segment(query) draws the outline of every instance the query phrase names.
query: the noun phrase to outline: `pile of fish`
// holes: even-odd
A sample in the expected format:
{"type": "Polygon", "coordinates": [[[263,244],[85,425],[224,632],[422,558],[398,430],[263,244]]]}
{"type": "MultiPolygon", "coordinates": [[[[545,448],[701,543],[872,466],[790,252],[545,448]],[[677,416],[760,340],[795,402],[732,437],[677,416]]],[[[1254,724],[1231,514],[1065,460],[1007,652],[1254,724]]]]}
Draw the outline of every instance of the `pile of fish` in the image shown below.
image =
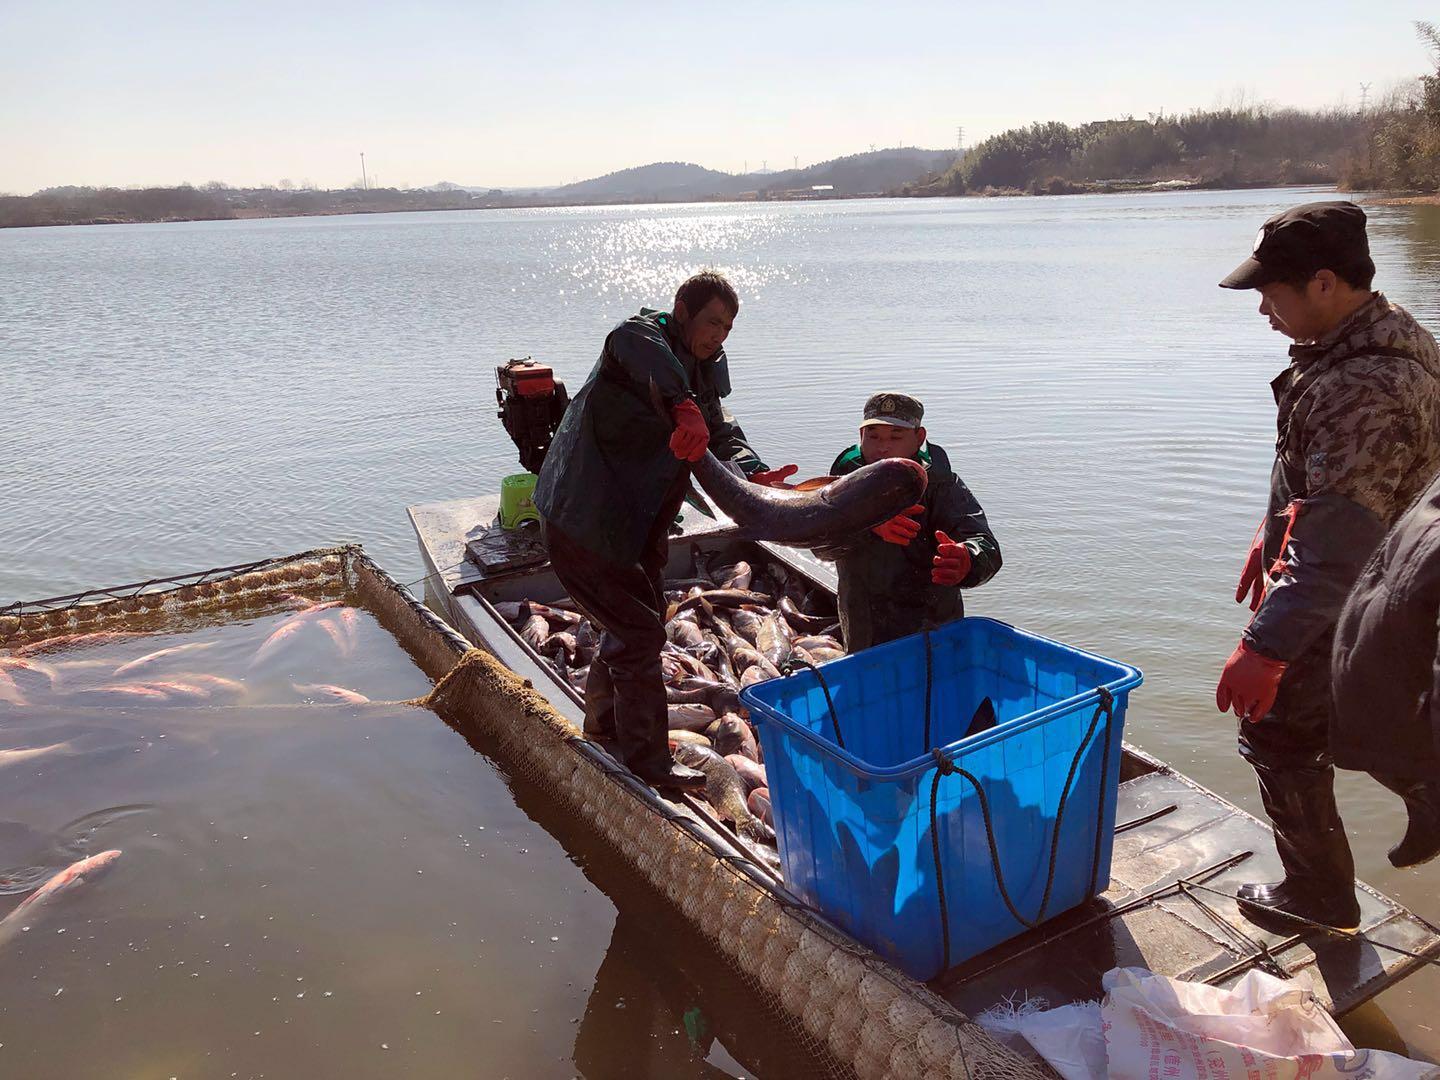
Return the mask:
{"type": "MultiPolygon", "coordinates": [[[[194,641],[157,649],[122,663],[99,658],[69,659],[76,652],[147,636],[133,631],[98,631],[55,636],[10,650],[0,649],[0,707],[55,703],[60,700],[87,705],[162,705],[233,704],[248,693],[243,680],[189,670],[196,658],[219,643],[214,641],[194,641]]],[[[286,652],[301,634],[327,637],[341,659],[354,655],[361,622],[360,611],[337,600],[320,602],[292,593],[279,599],[293,611],[270,632],[249,659],[247,673],[256,671],[286,652]]],[[[361,704],[370,700],[354,690],[332,684],[290,682],[290,689],[304,700],[361,704]]]]}
{"type": "MultiPolygon", "coordinates": [[[[665,583],[667,641],[661,656],[668,701],[670,746],[677,761],[706,773],[705,799],[748,840],[774,843],[773,819],[762,751],[739,694],[740,689],[779,676],[790,663],[821,664],[844,656],[833,598],[776,562],[755,570],[747,561],[705,567],[704,576],[665,583]]],[[[596,627],[567,600],[550,605],[528,600],[494,605],[524,640],[582,694],[600,637],[596,627]]]]}

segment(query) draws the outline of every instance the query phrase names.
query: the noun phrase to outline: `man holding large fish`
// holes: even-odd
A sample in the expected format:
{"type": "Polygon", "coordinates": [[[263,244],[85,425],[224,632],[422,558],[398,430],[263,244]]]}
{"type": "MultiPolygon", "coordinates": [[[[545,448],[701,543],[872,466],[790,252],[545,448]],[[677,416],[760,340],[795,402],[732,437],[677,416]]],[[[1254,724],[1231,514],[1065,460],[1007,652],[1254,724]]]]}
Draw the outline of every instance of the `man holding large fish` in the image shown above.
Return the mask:
{"type": "Polygon", "coordinates": [[[840,454],[830,470],[838,476],[850,475],[866,465],[894,457],[919,462],[928,472],[924,497],[907,511],[872,529],[815,550],[816,556],[837,562],[839,619],[848,652],[855,652],[959,619],[965,614],[961,592],[989,581],[1003,565],[1000,548],[978,501],[961,478],[954,473],[944,449],[927,440],[923,403],[908,394],[882,391],[871,396],[864,406],[859,442],[840,454]]]}
{"type": "Polygon", "coordinates": [[[586,685],[586,734],[615,741],[625,762],[648,783],[702,790],[705,774],[673,762],[666,742],[666,702],[660,655],[666,636],[661,572],[668,555],[668,532],[688,489],[691,465],[709,450],[761,484],[785,479],[795,468],[768,471],[720,400],[731,392],[724,345],[740,306],[732,285],[719,273],[705,272],[688,279],[677,292],[672,313],[645,311],[622,322],[607,336],[598,362],[565,414],[540,473],[535,496],[553,569],[571,596],[605,630],[586,685]]]}
{"type": "Polygon", "coordinates": [[[869,466],[815,490],[786,490],[784,482],[796,466],[766,469],[720,401],[731,390],[723,346],[740,306],[733,287],[719,273],[705,272],[688,279],[677,292],[672,313],[642,311],[609,333],[596,366],[566,411],[541,469],[534,497],[553,570],[574,601],[604,630],[586,682],[586,733],[616,743],[621,757],[637,775],[656,786],[702,790],[706,775],[673,761],[667,745],[667,706],[661,654],[667,639],[662,570],[668,558],[668,534],[693,475],[732,522],[735,538],[763,539],[801,546],[826,543],[878,525],[921,498],[927,481],[924,468],[914,461],[892,460],[869,466]]]}

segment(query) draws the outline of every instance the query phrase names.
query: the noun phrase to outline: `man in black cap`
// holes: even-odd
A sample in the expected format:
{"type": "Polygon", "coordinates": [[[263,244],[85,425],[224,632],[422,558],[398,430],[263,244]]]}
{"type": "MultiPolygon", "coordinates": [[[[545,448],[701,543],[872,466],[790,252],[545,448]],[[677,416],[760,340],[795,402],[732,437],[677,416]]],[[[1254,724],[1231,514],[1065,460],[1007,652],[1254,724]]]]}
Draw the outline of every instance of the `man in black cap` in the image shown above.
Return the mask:
{"type": "MultiPolygon", "coordinates": [[[[1351,202],[1319,202],[1292,208],[1264,223],[1251,254],[1220,286],[1261,292],[1260,312],[1276,330],[1293,339],[1290,366],[1271,383],[1278,408],[1278,434],[1268,510],[1249,551],[1235,597],[1255,613],[1218,681],[1216,705],[1238,715],[1240,753],[1255,768],[1285,874],[1283,881],[1241,886],[1241,908],[1253,921],[1264,922],[1278,910],[1349,931],[1359,926],[1353,859],[1333,795],[1333,770],[1340,747],[1332,742],[1331,657],[1337,619],[1348,590],[1388,529],[1440,468],[1440,353],[1433,338],[1406,313],[1370,288],[1375,269],[1369,254],[1364,212],[1351,202]]],[[[1387,717],[1375,715],[1364,737],[1344,747],[1337,764],[1366,770],[1404,796],[1407,763],[1386,734],[1387,717]]]]}
{"type": "Polygon", "coordinates": [[[984,584],[1002,567],[1001,551],[978,501],[951,468],[946,451],[927,440],[921,401],[900,392],[882,392],[869,397],[864,409],[859,442],[839,455],[830,472],[840,476],[887,457],[906,457],[922,463],[929,479],[921,502],[891,520],[843,544],[816,549],[817,556],[837,562],[839,615],[847,650],[854,652],[963,617],[964,609],[960,591],[984,584]]]}

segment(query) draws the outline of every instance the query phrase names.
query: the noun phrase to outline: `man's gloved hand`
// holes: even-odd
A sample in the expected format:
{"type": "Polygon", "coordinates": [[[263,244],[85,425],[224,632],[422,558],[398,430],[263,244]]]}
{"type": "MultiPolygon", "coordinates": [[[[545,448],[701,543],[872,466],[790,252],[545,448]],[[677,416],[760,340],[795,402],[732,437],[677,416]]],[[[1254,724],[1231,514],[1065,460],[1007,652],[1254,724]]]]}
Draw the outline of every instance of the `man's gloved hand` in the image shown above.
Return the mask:
{"type": "Polygon", "coordinates": [[[1257,611],[1263,599],[1265,586],[1265,577],[1262,567],[1262,551],[1264,527],[1263,523],[1257,530],[1245,562],[1236,592],[1235,599],[1237,603],[1246,603],[1246,594],[1249,593],[1249,607],[1252,612],[1257,611]]]}
{"type": "Polygon", "coordinates": [[[675,425],[669,443],[671,451],[678,459],[690,462],[698,461],[707,448],[710,434],[699,408],[693,400],[683,399],[673,408],[672,415],[675,425]]]}
{"type": "Polygon", "coordinates": [[[954,541],[941,530],[937,530],[935,536],[937,543],[937,552],[933,560],[931,579],[933,584],[945,586],[958,586],[970,572],[973,560],[970,550],[962,544],[954,541]]]}
{"type": "Polygon", "coordinates": [[[1262,720],[1273,706],[1281,679],[1287,667],[1285,662],[1267,657],[1252,648],[1243,639],[1225,664],[1216,692],[1216,706],[1222,713],[1232,708],[1236,716],[1254,722],[1262,720]]]}
{"type": "Polygon", "coordinates": [[[765,486],[788,487],[784,482],[798,471],[798,466],[794,464],[788,464],[772,470],[761,469],[749,474],[748,479],[752,482],[765,486]]]}
{"type": "Polygon", "coordinates": [[[924,513],[924,505],[917,504],[908,508],[900,514],[876,527],[872,528],[872,533],[889,543],[906,546],[918,535],[920,528],[918,521],[914,520],[914,516],[924,513]]]}

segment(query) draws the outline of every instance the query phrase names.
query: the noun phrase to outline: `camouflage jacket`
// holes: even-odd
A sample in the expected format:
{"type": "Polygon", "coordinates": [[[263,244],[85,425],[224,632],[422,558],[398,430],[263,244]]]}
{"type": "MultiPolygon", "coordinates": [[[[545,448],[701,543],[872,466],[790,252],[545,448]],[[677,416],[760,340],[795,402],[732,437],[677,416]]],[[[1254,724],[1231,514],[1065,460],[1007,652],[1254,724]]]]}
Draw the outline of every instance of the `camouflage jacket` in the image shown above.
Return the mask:
{"type": "MultiPolygon", "coordinates": [[[[836,562],[838,578],[838,607],[846,646],[852,652],[947,623],[965,615],[961,590],[983,585],[1001,569],[1001,550],[978,501],[954,471],[944,450],[931,442],[916,457],[927,468],[928,484],[921,502],[925,510],[918,517],[922,532],[906,547],[888,543],[869,532],[814,551],[818,557],[836,562]],[[970,550],[972,569],[957,587],[931,583],[932,560],[936,553],[935,531],[939,529],[970,550]]],[[[853,446],[836,458],[830,472],[842,476],[864,465],[859,446],[853,446]]]]}
{"type": "Polygon", "coordinates": [[[720,459],[737,463],[747,474],[764,467],[721,400],[731,392],[724,350],[709,360],[699,361],[683,347],[669,314],[647,309],[616,326],[608,335],[594,369],[568,407],[543,464],[536,487],[535,503],[542,516],[585,548],[613,562],[626,565],[637,562],[655,535],[656,521],[675,517],[689,481],[689,465],[674,457],[668,445],[674,425],[669,413],[683,399],[695,400],[710,431],[709,449],[720,459]]]}
{"type": "Polygon", "coordinates": [[[1244,635],[1252,646],[1277,659],[1292,661],[1333,629],[1343,602],[1363,566],[1384,535],[1440,469],[1440,352],[1433,337],[1405,311],[1377,294],[1333,332],[1316,342],[1290,347],[1291,365],[1271,383],[1278,406],[1278,434],[1262,551],[1268,577],[1264,600],[1244,635]]]}

